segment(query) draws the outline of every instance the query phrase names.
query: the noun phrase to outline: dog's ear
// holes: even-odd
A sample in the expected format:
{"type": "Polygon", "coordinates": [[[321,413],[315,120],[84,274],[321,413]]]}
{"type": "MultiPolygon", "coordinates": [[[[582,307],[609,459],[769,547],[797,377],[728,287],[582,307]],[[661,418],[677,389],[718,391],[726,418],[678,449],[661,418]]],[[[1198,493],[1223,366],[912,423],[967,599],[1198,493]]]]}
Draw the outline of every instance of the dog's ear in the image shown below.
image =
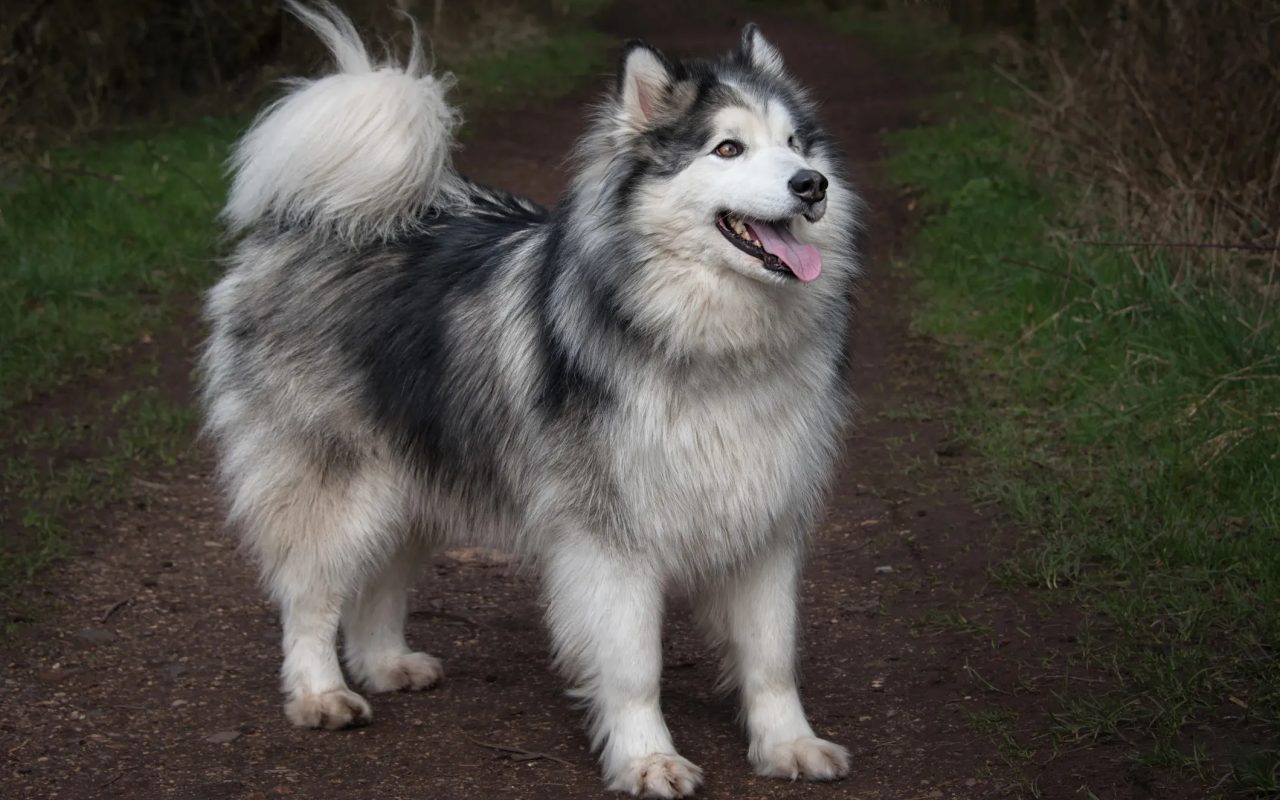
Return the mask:
{"type": "Polygon", "coordinates": [[[621,55],[618,76],[618,93],[625,122],[638,129],[646,127],[661,113],[674,80],[671,64],[659,51],[638,40],[633,40],[627,44],[621,55]]]}
{"type": "Polygon", "coordinates": [[[758,27],[753,23],[747,23],[742,32],[737,57],[748,66],[766,74],[781,77],[785,75],[785,67],[781,53],[766,39],[758,27]]]}

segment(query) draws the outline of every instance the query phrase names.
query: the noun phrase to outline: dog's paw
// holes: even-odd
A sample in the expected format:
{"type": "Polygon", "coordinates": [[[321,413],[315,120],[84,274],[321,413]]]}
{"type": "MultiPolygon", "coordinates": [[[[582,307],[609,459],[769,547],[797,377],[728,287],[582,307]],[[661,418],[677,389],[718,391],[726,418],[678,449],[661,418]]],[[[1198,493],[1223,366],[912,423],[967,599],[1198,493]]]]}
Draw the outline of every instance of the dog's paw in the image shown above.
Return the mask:
{"type": "Polygon", "coordinates": [[[345,688],[317,694],[302,694],[288,701],[285,708],[286,715],[293,724],[300,727],[334,730],[367,724],[373,719],[370,705],[359,695],[345,688]]]}
{"type": "Polygon", "coordinates": [[[649,798],[682,798],[692,796],[702,781],[702,769],[677,754],[650,754],[627,763],[609,785],[609,789],[628,793],[635,796],[649,798]]]}
{"type": "Polygon", "coordinates": [[[753,761],[757,773],[764,776],[796,780],[828,781],[838,779],[848,774],[850,766],[849,754],[845,748],[817,737],[805,737],[761,747],[753,753],[753,761]]]}
{"type": "Polygon", "coordinates": [[[379,660],[364,667],[360,672],[363,685],[371,691],[380,693],[407,690],[415,691],[428,689],[436,685],[443,678],[444,672],[441,660],[422,652],[412,652],[379,660]]]}

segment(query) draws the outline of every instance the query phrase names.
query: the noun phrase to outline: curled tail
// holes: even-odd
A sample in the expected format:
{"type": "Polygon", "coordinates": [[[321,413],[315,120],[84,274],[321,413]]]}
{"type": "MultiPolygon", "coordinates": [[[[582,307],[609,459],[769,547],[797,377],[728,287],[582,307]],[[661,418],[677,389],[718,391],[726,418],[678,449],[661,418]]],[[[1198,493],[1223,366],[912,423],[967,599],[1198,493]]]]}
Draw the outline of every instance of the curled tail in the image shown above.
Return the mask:
{"type": "Polygon", "coordinates": [[[407,66],[374,63],[350,20],[326,0],[312,8],[287,0],[288,9],[323,40],[336,60],[337,72],[318,79],[295,82],[289,92],[262,112],[232,152],[231,167],[234,176],[223,216],[234,233],[264,221],[305,225],[327,230],[354,241],[383,238],[412,226],[425,210],[457,202],[462,196],[460,182],[450,165],[450,150],[459,115],[444,99],[451,77],[436,78],[427,71],[417,36],[407,66]]]}

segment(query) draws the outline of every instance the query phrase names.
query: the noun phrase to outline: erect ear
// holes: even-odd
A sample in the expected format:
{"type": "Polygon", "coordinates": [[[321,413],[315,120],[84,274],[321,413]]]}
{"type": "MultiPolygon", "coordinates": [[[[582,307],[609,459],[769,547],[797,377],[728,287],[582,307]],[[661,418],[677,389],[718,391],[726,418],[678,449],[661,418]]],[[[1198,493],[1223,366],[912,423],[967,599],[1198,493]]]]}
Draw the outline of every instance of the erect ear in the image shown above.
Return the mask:
{"type": "Polygon", "coordinates": [[[621,56],[618,78],[618,88],[623,114],[627,123],[637,128],[647,127],[662,110],[664,102],[673,82],[672,66],[659,51],[638,40],[633,40],[626,45],[621,56]]]}
{"type": "Polygon", "coordinates": [[[780,77],[785,75],[785,67],[781,54],[764,36],[754,23],[748,23],[743,30],[739,47],[740,58],[749,66],[766,74],[780,77]]]}

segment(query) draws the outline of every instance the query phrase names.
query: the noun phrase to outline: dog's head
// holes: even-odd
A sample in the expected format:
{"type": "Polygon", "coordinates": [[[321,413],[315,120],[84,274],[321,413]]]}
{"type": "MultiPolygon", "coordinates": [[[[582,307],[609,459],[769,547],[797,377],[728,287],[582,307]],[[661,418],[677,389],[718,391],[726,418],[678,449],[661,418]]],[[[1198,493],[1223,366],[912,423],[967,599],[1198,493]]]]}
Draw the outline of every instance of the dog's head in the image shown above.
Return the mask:
{"type": "MultiPolygon", "coordinates": [[[[753,24],[746,26],[736,51],[717,59],[674,62],[642,42],[631,42],[623,52],[616,86],[588,143],[578,190],[596,193],[618,221],[667,261],[768,284],[798,286],[820,280],[838,249],[846,247],[856,199],[839,179],[834,142],[818,125],[814,105],[787,73],[780,53],[753,24]]],[[[842,263],[835,272],[849,271],[842,263]]]]}

